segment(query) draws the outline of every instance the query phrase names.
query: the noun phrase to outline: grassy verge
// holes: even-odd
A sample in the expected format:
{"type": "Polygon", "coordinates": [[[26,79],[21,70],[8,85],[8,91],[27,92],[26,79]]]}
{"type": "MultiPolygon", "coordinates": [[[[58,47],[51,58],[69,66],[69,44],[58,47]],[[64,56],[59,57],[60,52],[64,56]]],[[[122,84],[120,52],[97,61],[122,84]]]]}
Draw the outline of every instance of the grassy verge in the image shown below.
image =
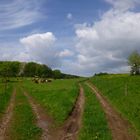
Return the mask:
{"type": "Polygon", "coordinates": [[[105,115],[100,104],[92,90],[84,84],[85,96],[86,101],[85,102],[85,108],[83,117],[83,121],[82,128],[79,135],[79,140],[111,140],[111,133],[108,127],[105,115]]]}
{"type": "Polygon", "coordinates": [[[28,90],[29,94],[37,100],[46,111],[50,116],[54,116],[53,117],[56,122],[56,125],[62,124],[67,117],[72,108],[76,98],[78,94],[79,89],[78,87],[77,80],[54,80],[54,81],[50,83],[40,84],[36,84],[28,80],[24,82],[24,88],[28,90]]]}
{"type": "Polygon", "coordinates": [[[136,76],[120,75],[108,75],[106,76],[97,76],[91,79],[91,80],[101,91],[110,101],[114,106],[122,115],[124,117],[136,128],[137,132],[139,135],[140,136],[140,98],[140,76],[136,76]]]}
{"type": "Polygon", "coordinates": [[[38,128],[35,124],[35,117],[29,104],[26,98],[23,94],[19,88],[18,88],[16,96],[15,106],[14,110],[13,114],[14,113],[13,117],[11,121],[11,127],[9,129],[10,138],[13,140],[38,140],[40,135],[41,135],[41,131],[40,128],[38,128]]]}
{"type": "Polygon", "coordinates": [[[6,89],[6,93],[5,90],[4,83],[1,83],[0,81],[0,118],[1,118],[7,107],[11,97],[13,90],[13,85],[10,83],[8,83],[6,89]]]}

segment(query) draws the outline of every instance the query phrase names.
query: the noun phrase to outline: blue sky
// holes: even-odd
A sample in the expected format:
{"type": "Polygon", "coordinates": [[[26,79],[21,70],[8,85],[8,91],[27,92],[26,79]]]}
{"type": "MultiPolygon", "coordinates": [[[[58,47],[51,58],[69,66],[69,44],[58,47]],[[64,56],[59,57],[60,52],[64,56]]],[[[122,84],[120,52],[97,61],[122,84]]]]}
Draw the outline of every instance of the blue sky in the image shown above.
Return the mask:
{"type": "Polygon", "coordinates": [[[127,58],[130,53],[135,50],[140,50],[139,44],[140,42],[138,30],[140,29],[140,4],[139,0],[68,0],[29,0],[0,0],[0,60],[11,60],[30,61],[34,61],[47,64],[54,69],[58,68],[67,73],[88,76],[92,75],[96,72],[111,72],[113,73],[128,72],[129,68],[127,65],[127,58]],[[127,35],[131,32],[130,36],[127,35]]]}
{"type": "MultiPolygon", "coordinates": [[[[14,37],[13,34],[18,35],[25,34],[34,30],[39,30],[40,32],[49,31],[54,32],[56,35],[61,36],[59,35],[66,36],[73,35],[74,33],[73,25],[78,23],[80,24],[86,21],[90,22],[88,23],[92,23],[95,21],[93,20],[98,20],[99,18],[100,13],[105,11],[109,8],[109,4],[108,4],[103,0],[77,0],[78,1],[72,0],[68,1],[64,0],[39,0],[41,1],[34,0],[30,0],[33,2],[29,2],[26,0],[25,1],[21,0],[23,4],[26,8],[28,4],[29,6],[29,10],[36,9],[41,18],[35,21],[27,26],[23,26],[19,28],[15,28],[7,31],[2,32],[6,35],[10,33],[11,36],[8,38],[14,37]],[[67,19],[67,14],[70,14],[68,13],[72,14],[72,19],[71,21],[67,19]]],[[[10,6],[10,3],[12,6],[13,1],[9,0],[1,0],[0,2],[2,6],[3,5],[9,4],[9,10],[10,8],[12,9],[9,13],[9,17],[11,15],[14,10],[10,6]]],[[[16,6],[15,4],[15,13],[17,9],[21,10],[25,8],[17,4],[21,4],[18,1],[16,6]],[[17,8],[20,7],[19,9],[17,8]]],[[[16,0],[14,0],[15,2],[16,4],[16,0]]],[[[0,18],[4,18],[6,17],[2,17],[0,18]]],[[[27,14],[29,13],[24,13],[27,14]]]]}

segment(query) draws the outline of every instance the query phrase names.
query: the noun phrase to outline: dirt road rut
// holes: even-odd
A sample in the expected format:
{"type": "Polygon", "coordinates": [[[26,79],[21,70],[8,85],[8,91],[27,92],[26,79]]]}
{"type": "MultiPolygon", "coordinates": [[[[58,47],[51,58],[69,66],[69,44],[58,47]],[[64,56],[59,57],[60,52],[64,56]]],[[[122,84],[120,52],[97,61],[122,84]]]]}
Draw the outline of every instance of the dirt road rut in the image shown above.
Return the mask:
{"type": "Polygon", "coordinates": [[[122,118],[119,114],[110,104],[106,99],[93,84],[89,83],[85,83],[93,90],[101,104],[106,115],[106,116],[108,123],[109,126],[112,132],[112,134],[113,140],[136,140],[136,137],[135,136],[130,134],[129,131],[131,127],[127,121],[122,118]]]}
{"type": "Polygon", "coordinates": [[[79,96],[78,96],[72,111],[70,114],[70,115],[64,124],[62,128],[58,134],[58,137],[55,139],[60,140],[75,140],[77,139],[77,135],[81,127],[82,115],[83,115],[84,107],[85,99],[84,95],[84,91],[81,85],[80,84],[80,89],[79,96]]]}
{"type": "Polygon", "coordinates": [[[62,126],[53,130],[52,130],[51,126],[53,125],[53,121],[48,117],[43,109],[28,93],[24,92],[24,94],[28,99],[31,106],[35,115],[36,115],[37,125],[37,126],[41,128],[43,132],[42,135],[41,139],[44,140],[75,140],[77,139],[77,135],[81,127],[81,122],[84,109],[84,104],[85,100],[83,88],[80,85],[80,91],[74,106],[69,116],[62,126]]]}
{"type": "Polygon", "coordinates": [[[1,121],[0,122],[0,140],[4,140],[8,138],[6,137],[8,137],[6,132],[9,126],[11,118],[12,118],[13,114],[14,105],[16,92],[16,89],[15,89],[10,100],[9,104],[5,113],[3,116],[1,121]]]}
{"type": "Polygon", "coordinates": [[[42,129],[42,134],[41,139],[44,140],[48,140],[50,139],[49,128],[49,127],[52,122],[51,118],[48,117],[42,107],[30,96],[25,92],[24,93],[24,94],[28,99],[31,106],[35,115],[36,115],[37,126],[42,129]]]}

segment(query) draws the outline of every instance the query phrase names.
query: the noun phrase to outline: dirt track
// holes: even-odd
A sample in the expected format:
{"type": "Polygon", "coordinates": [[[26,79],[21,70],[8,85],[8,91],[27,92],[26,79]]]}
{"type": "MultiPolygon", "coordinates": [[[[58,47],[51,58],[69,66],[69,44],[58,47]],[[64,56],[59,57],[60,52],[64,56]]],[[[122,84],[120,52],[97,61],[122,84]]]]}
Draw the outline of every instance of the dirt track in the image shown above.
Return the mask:
{"type": "Polygon", "coordinates": [[[77,135],[79,131],[80,127],[81,129],[82,114],[83,116],[84,106],[85,100],[83,88],[80,85],[80,91],[79,96],[78,96],[72,111],[69,116],[68,118],[62,127],[53,138],[53,140],[76,140],[78,135],[77,135]]]}
{"type": "Polygon", "coordinates": [[[34,99],[25,92],[24,93],[24,94],[28,99],[31,106],[35,115],[36,115],[37,125],[37,126],[41,128],[43,132],[42,135],[41,139],[44,140],[75,140],[77,139],[77,135],[81,126],[82,114],[83,114],[85,98],[84,97],[84,92],[82,87],[80,85],[80,92],[72,111],[69,116],[67,120],[64,122],[63,126],[60,127],[55,129],[56,130],[50,130],[50,126],[53,125],[53,120],[48,117],[40,105],[36,103],[34,99]]]}
{"type": "Polygon", "coordinates": [[[84,109],[84,106],[85,100],[83,88],[80,85],[80,92],[74,107],[72,112],[70,116],[66,122],[63,128],[63,134],[61,138],[61,140],[75,140],[77,139],[77,135],[81,126],[81,122],[84,109]]]}
{"type": "Polygon", "coordinates": [[[8,137],[6,132],[9,126],[11,118],[12,118],[13,114],[14,105],[15,99],[16,91],[15,89],[10,100],[9,104],[5,113],[3,116],[1,121],[0,122],[0,140],[4,140],[8,138],[6,137],[8,137]]]}
{"type": "Polygon", "coordinates": [[[109,103],[106,99],[93,84],[89,83],[86,84],[95,92],[95,93],[103,108],[104,112],[105,112],[108,123],[109,126],[112,132],[112,134],[113,140],[136,140],[136,137],[135,137],[129,133],[129,131],[131,127],[128,122],[121,117],[117,112],[109,103]]]}
{"type": "Polygon", "coordinates": [[[41,106],[37,103],[36,103],[34,99],[25,92],[24,93],[24,94],[28,99],[31,106],[35,115],[36,115],[36,119],[37,123],[36,121],[38,127],[42,129],[42,134],[41,139],[44,140],[49,140],[51,136],[50,137],[49,130],[49,126],[51,125],[52,121],[52,119],[47,116],[45,112],[41,106]]]}

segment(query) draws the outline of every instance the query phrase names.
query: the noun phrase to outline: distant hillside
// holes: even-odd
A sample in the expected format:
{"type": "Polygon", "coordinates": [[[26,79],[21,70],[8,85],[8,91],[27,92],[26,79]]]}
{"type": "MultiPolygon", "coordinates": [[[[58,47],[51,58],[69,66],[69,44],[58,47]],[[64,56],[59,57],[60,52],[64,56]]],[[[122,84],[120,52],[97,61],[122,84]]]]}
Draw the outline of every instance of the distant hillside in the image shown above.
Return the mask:
{"type": "Polygon", "coordinates": [[[0,74],[1,78],[3,76],[13,77],[18,76],[28,77],[32,77],[37,76],[47,78],[61,79],[72,78],[77,78],[79,77],[75,75],[65,74],[63,73],[59,70],[52,70],[51,68],[44,64],[39,64],[35,62],[30,62],[26,63],[28,62],[11,61],[0,61],[0,74]]]}

